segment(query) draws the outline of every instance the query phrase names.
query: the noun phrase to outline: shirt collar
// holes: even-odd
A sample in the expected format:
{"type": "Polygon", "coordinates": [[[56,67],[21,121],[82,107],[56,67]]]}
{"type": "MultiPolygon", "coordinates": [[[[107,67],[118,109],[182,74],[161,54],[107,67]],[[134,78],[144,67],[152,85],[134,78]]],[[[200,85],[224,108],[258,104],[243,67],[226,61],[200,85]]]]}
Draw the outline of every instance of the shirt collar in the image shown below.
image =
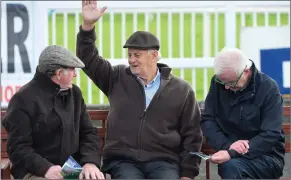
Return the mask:
{"type": "MultiPolygon", "coordinates": [[[[160,75],[159,69],[157,69],[157,73],[154,79],[147,85],[145,86],[149,87],[147,86],[152,86],[156,81],[157,80],[159,79],[160,75]]],[[[143,83],[142,79],[137,76],[137,77],[142,83],[143,85],[143,83]]]]}

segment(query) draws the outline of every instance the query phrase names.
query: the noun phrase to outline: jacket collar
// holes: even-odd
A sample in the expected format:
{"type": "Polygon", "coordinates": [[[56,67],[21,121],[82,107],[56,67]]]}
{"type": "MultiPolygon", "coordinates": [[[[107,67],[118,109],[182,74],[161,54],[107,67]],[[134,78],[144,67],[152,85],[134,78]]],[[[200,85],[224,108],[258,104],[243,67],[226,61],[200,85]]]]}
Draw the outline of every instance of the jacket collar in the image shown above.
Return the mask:
{"type": "Polygon", "coordinates": [[[252,65],[250,69],[252,73],[251,78],[247,86],[244,90],[241,91],[244,92],[249,91],[253,94],[257,93],[256,92],[257,87],[258,89],[259,81],[258,70],[255,65],[253,61],[251,60],[252,61],[252,65]]]}
{"type": "Polygon", "coordinates": [[[51,80],[51,78],[46,75],[38,70],[38,67],[36,70],[35,76],[34,74],[33,80],[35,80],[40,86],[43,90],[54,95],[58,95],[62,96],[65,95],[70,94],[70,89],[68,90],[61,89],[60,85],[51,80]]]}
{"type": "MultiPolygon", "coordinates": [[[[171,69],[168,65],[161,63],[157,63],[157,66],[161,74],[160,74],[162,79],[170,79],[171,77],[171,73],[172,67],[171,69]]],[[[128,67],[127,66],[126,71],[128,74],[132,74],[131,69],[130,71],[130,67],[128,67]]]]}

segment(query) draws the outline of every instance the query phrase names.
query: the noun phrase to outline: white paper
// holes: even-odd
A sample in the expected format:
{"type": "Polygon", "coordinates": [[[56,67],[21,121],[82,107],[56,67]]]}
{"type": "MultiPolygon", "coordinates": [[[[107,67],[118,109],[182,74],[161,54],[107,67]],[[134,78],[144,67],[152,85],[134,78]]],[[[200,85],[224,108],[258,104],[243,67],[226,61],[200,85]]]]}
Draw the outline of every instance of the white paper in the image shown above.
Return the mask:
{"type": "Polygon", "coordinates": [[[212,156],[208,155],[198,152],[190,152],[190,154],[199,156],[200,157],[205,160],[207,160],[211,158],[211,157],[212,156]]]}
{"type": "Polygon", "coordinates": [[[80,173],[82,171],[82,167],[70,156],[66,162],[64,164],[62,168],[62,174],[65,176],[75,173],[80,173]]]}

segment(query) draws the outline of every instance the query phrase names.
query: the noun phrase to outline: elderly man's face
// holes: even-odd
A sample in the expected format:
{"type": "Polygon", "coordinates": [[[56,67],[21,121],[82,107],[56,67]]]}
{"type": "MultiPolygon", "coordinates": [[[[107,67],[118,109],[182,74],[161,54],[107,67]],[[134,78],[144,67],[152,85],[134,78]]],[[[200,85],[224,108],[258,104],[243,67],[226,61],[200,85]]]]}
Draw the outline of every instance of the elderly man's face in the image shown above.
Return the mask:
{"type": "Polygon", "coordinates": [[[73,79],[77,76],[75,69],[76,68],[67,68],[65,69],[60,69],[59,73],[58,77],[59,75],[59,83],[62,89],[63,88],[72,88],[73,79]]]}
{"type": "Polygon", "coordinates": [[[238,91],[242,89],[246,86],[247,83],[249,78],[250,70],[245,68],[241,74],[237,75],[233,69],[225,69],[223,73],[217,76],[217,77],[216,81],[219,83],[224,85],[225,89],[228,89],[234,91],[238,91]]]}
{"type": "Polygon", "coordinates": [[[138,76],[141,76],[146,75],[149,70],[155,66],[157,52],[154,51],[153,53],[147,50],[133,49],[129,48],[128,51],[128,60],[132,73],[138,76]]]}

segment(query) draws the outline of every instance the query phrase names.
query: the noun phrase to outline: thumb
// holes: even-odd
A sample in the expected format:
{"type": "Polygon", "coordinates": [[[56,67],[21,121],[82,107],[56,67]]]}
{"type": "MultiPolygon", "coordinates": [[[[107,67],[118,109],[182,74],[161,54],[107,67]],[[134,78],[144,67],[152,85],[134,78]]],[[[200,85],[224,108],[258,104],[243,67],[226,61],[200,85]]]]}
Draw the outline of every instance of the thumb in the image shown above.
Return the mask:
{"type": "Polygon", "coordinates": [[[100,13],[102,14],[106,11],[107,7],[105,6],[101,8],[100,13]]]}
{"type": "Polygon", "coordinates": [[[57,164],[56,169],[61,170],[62,168],[62,167],[58,165],[57,164]]]}

